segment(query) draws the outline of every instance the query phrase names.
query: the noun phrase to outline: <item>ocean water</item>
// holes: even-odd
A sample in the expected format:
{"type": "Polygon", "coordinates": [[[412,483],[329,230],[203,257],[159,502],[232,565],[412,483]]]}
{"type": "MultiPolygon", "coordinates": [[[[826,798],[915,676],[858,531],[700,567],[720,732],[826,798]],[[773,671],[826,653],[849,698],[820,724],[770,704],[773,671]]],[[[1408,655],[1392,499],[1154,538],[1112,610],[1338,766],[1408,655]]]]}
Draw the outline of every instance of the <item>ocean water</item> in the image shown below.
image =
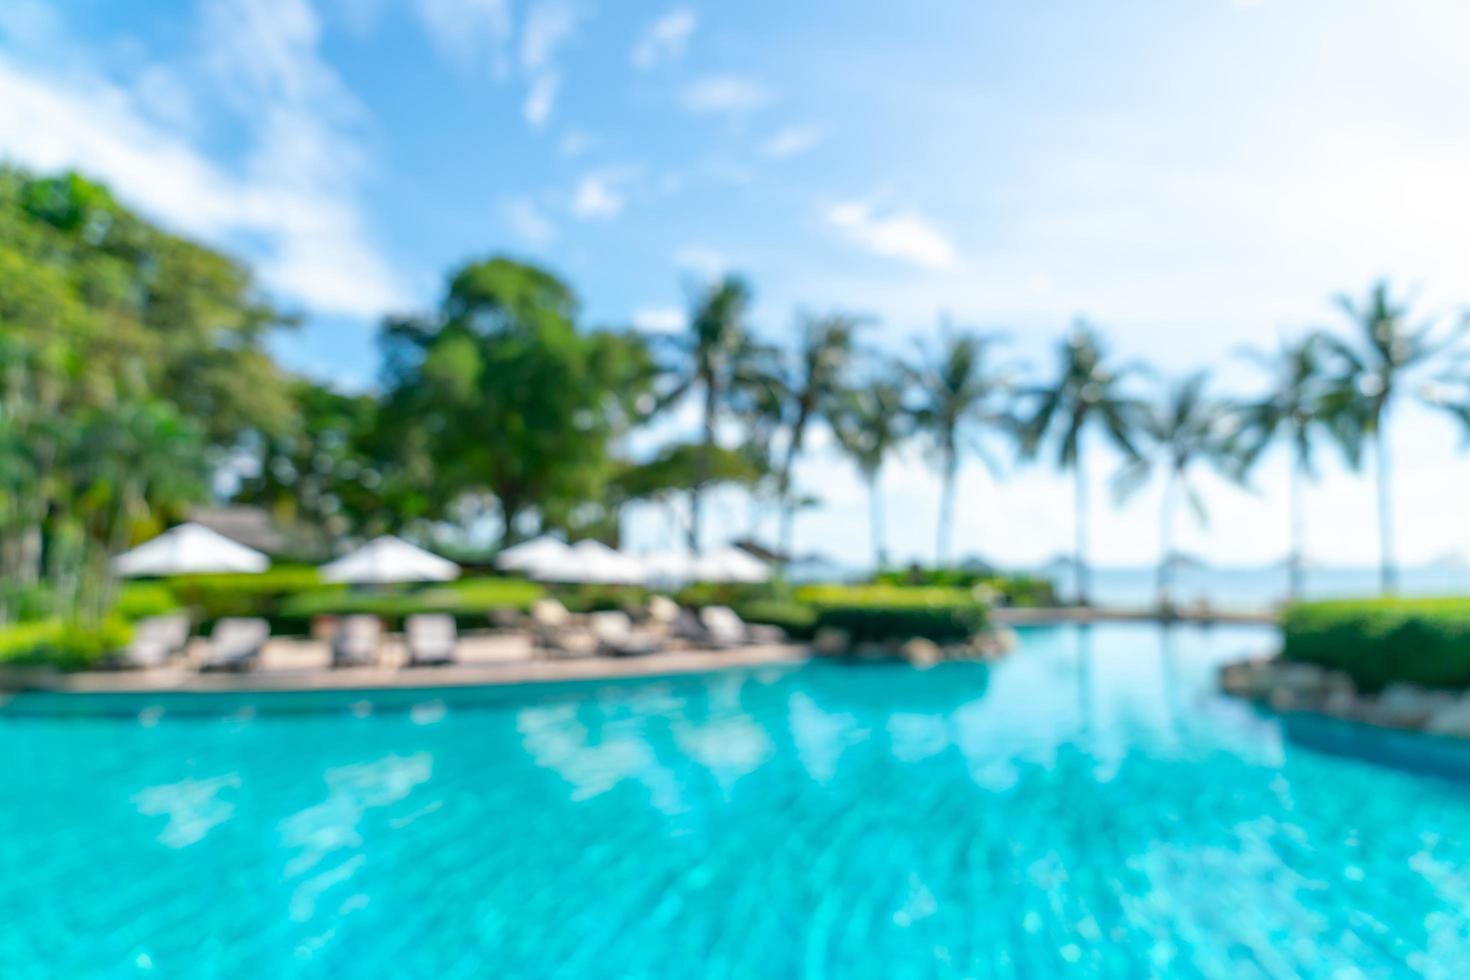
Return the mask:
{"type": "MultiPolygon", "coordinates": [[[[1289,578],[1283,567],[1257,568],[1202,567],[1181,569],[1174,574],[1173,595],[1178,604],[1206,603],[1218,609],[1245,612],[1267,611],[1288,599],[1289,578]]],[[[1123,608],[1153,607],[1157,600],[1157,570],[1152,568],[1100,568],[1093,571],[1092,600],[1096,605],[1123,608]]],[[[1380,595],[1380,577],[1377,568],[1311,568],[1304,573],[1303,597],[1309,599],[1358,598],[1380,595]]],[[[1399,572],[1398,593],[1407,596],[1439,596],[1470,595],[1470,568],[1436,567],[1409,567],[1399,572]]],[[[1066,571],[1051,576],[1061,596],[1070,597],[1076,592],[1072,574],[1066,571]]]]}
{"type": "Polygon", "coordinates": [[[48,716],[55,702],[19,697],[0,719],[0,977],[832,977],[1462,977],[1470,975],[1470,752],[1455,742],[1268,715],[1215,694],[1213,674],[1220,661],[1270,647],[1272,634],[1260,629],[1112,625],[1025,630],[1021,649],[998,667],[959,663],[930,670],[827,664],[624,683],[422,693],[387,705],[346,698],[233,700],[221,716],[202,702],[107,702],[108,715],[48,716]]]}

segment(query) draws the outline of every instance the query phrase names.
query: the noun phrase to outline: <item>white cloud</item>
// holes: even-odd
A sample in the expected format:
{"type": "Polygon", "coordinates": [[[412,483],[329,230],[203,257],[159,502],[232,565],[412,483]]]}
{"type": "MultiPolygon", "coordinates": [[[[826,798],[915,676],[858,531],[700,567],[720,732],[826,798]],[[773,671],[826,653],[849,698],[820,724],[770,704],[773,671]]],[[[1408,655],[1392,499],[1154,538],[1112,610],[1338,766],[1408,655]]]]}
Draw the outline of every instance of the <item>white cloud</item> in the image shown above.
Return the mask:
{"type": "Polygon", "coordinates": [[[686,311],[674,306],[645,306],[635,310],[632,315],[632,323],[637,329],[652,333],[673,333],[683,330],[687,322],[686,311]]]}
{"type": "Polygon", "coordinates": [[[535,77],[531,83],[522,106],[523,116],[532,127],[540,129],[548,122],[553,109],[560,82],[559,76],[553,72],[545,72],[535,77]]]}
{"type": "Polygon", "coordinates": [[[311,9],[299,0],[247,3],[243,0],[217,0],[202,11],[199,76],[193,78],[196,99],[215,91],[224,102],[212,108],[240,112],[247,148],[240,172],[222,167],[161,118],[156,106],[132,88],[77,71],[55,72],[0,57],[0,91],[7,93],[0,114],[0,152],[38,170],[75,167],[110,183],[122,198],[169,226],[252,255],[266,287],[317,312],[369,317],[405,303],[406,289],[372,241],[361,212],[358,191],[366,164],[354,133],[359,110],[317,52],[319,25],[311,9]]]}
{"type": "Polygon", "coordinates": [[[825,134],[818,126],[791,126],[778,130],[762,147],[763,154],[768,157],[778,159],[796,156],[811,150],[823,140],[825,134]]]}
{"type": "MultiPolygon", "coordinates": [[[[512,31],[512,20],[509,0],[415,0],[414,6],[422,26],[437,50],[460,70],[468,74],[477,72],[482,64],[488,64],[494,74],[504,75],[507,65],[507,51],[512,31]]],[[[375,19],[381,0],[357,0],[360,12],[364,6],[371,9],[365,13],[358,13],[357,20],[375,19]]]]}
{"type": "Polygon", "coordinates": [[[580,218],[609,218],[617,216],[624,209],[625,197],[619,187],[620,177],[609,170],[585,174],[579,181],[573,193],[571,204],[572,213],[580,218]]]}
{"type": "Polygon", "coordinates": [[[772,99],[772,94],[766,86],[752,79],[734,75],[710,75],[696,80],[685,87],[681,95],[681,103],[687,111],[700,114],[737,114],[752,111],[769,103],[772,99]]]}
{"type": "Polygon", "coordinates": [[[527,245],[538,248],[547,246],[555,237],[555,226],[529,198],[516,198],[503,203],[502,213],[506,223],[517,238],[527,245]]]}
{"type": "Polygon", "coordinates": [[[564,0],[539,0],[528,9],[521,35],[520,61],[522,69],[530,79],[528,92],[523,107],[523,114],[529,124],[536,128],[542,128],[551,116],[560,84],[560,76],[555,67],[554,59],[558,48],[571,36],[576,27],[578,18],[576,9],[564,0]]]}
{"type": "Polygon", "coordinates": [[[675,8],[653,22],[635,44],[631,57],[632,65],[641,70],[647,70],[666,60],[673,61],[682,57],[697,26],[698,18],[694,11],[688,8],[675,8]]]}
{"type": "Polygon", "coordinates": [[[880,214],[868,202],[855,201],[835,204],[826,213],[826,221],[851,241],[880,256],[896,258],[927,268],[942,269],[954,265],[955,253],[951,242],[927,221],[913,211],[897,211],[880,214]]]}

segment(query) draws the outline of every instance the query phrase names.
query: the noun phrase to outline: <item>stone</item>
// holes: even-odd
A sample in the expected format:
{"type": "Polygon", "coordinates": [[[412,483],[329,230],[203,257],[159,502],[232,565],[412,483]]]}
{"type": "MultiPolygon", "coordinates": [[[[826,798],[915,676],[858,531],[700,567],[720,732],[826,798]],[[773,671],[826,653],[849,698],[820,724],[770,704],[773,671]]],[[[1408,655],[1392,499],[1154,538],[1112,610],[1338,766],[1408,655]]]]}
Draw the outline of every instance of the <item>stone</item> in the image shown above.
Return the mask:
{"type": "Polygon", "coordinates": [[[832,627],[824,627],[817,630],[813,639],[812,646],[816,653],[824,655],[841,655],[848,652],[851,642],[851,638],[847,631],[832,627]]]}
{"type": "Polygon", "coordinates": [[[1470,737],[1470,694],[1466,694],[1435,710],[1430,716],[1424,725],[1425,730],[1432,733],[1460,737],[1470,737]]]}
{"type": "Polygon", "coordinates": [[[932,641],[924,638],[915,637],[904,643],[899,649],[899,655],[913,666],[923,669],[930,667],[940,662],[944,657],[943,653],[938,645],[932,641]]]}
{"type": "Polygon", "coordinates": [[[1350,686],[1346,688],[1338,687],[1330,690],[1321,703],[1321,710],[1326,714],[1340,719],[1353,720],[1360,716],[1362,708],[1360,700],[1350,686]]]}
{"type": "Polygon", "coordinates": [[[1287,689],[1299,695],[1315,695],[1321,692],[1325,685],[1328,673],[1325,669],[1314,664],[1276,661],[1272,670],[1273,676],[1271,682],[1275,689],[1287,689]]]}
{"type": "Polygon", "coordinates": [[[1438,692],[1432,692],[1410,684],[1397,683],[1390,685],[1366,707],[1364,717],[1373,723],[1393,727],[1415,729],[1423,727],[1437,709],[1447,706],[1445,696],[1438,692]]]}

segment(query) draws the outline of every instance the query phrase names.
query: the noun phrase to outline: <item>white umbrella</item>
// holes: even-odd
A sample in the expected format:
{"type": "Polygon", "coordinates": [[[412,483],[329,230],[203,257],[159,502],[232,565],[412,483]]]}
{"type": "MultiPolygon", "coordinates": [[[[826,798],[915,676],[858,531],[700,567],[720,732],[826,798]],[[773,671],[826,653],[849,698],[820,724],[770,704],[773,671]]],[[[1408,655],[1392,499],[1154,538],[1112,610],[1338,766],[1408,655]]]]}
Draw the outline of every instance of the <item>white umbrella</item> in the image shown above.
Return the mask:
{"type": "Polygon", "coordinates": [[[324,581],[349,583],[374,584],[452,580],[459,576],[460,570],[456,564],[393,536],[382,536],[353,552],[321,567],[320,574],[324,581]]]}
{"type": "Polygon", "coordinates": [[[525,570],[531,577],[546,581],[600,584],[638,584],[644,581],[645,573],[641,563],[636,559],[589,539],[570,547],[565,555],[529,567],[525,570]]]}
{"type": "Polygon", "coordinates": [[[646,552],[638,557],[648,582],[663,585],[682,585],[694,579],[697,559],[691,552],[676,550],[646,552]]]}
{"type": "Polygon", "coordinates": [[[503,570],[527,571],[535,567],[551,563],[561,562],[570,556],[571,548],[559,539],[547,535],[515,545],[500,552],[496,559],[497,567],[503,570]]]}
{"type": "Polygon", "coordinates": [[[116,557],[113,561],[113,569],[121,576],[134,577],[213,573],[259,573],[269,567],[269,558],[264,554],[240,544],[200,524],[186,522],[139,546],[116,557]]]}
{"type": "Polygon", "coordinates": [[[770,567],[741,549],[728,547],[696,559],[693,576],[696,581],[715,582],[737,582],[750,583],[766,581],[771,575],[770,567]]]}

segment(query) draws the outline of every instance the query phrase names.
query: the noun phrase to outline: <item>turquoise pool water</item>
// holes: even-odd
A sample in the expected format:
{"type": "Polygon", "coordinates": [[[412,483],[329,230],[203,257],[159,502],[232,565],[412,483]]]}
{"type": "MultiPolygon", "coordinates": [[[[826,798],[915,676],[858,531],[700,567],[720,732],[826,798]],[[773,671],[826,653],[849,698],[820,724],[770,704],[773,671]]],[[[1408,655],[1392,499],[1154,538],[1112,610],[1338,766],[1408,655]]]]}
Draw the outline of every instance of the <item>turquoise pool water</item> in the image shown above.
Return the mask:
{"type": "Polygon", "coordinates": [[[390,710],[343,699],[323,713],[265,699],[224,717],[148,708],[112,717],[29,717],[0,712],[0,977],[1043,977],[1470,976],[1470,755],[1456,744],[1264,716],[1212,693],[1214,666],[1270,644],[1262,630],[1112,626],[1027,631],[1021,650],[1002,666],[951,665],[920,673],[894,666],[826,665],[623,684],[488,690],[451,702],[430,693],[390,710]]]}

